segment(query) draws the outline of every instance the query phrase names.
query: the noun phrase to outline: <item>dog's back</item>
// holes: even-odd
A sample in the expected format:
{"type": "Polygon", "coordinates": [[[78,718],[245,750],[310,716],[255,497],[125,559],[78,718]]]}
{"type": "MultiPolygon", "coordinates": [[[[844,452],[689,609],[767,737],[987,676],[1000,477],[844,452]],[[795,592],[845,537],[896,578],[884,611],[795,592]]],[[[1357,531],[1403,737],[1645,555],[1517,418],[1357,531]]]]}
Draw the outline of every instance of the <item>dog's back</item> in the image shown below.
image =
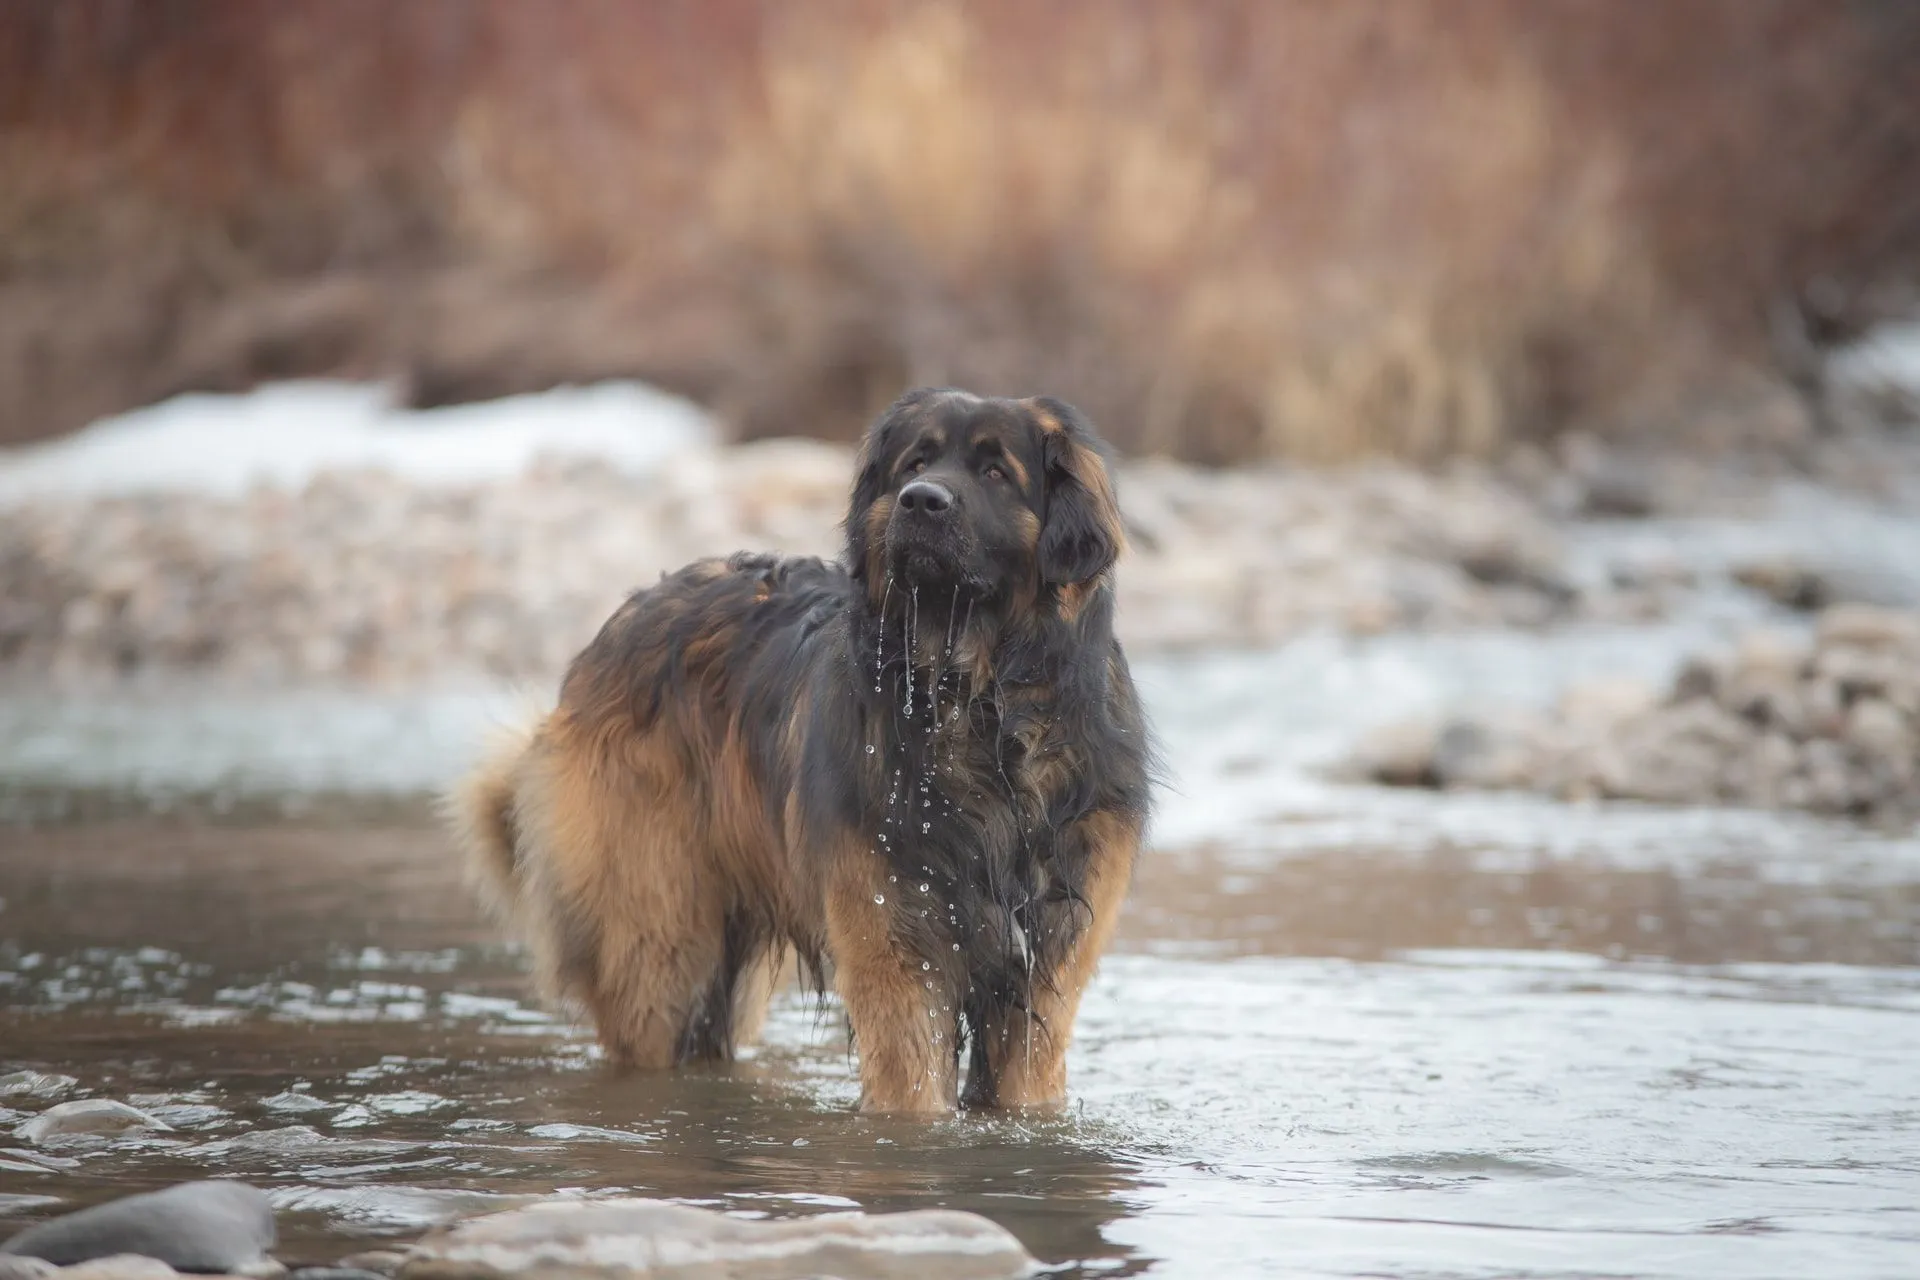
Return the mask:
{"type": "Polygon", "coordinates": [[[845,575],[821,561],[737,555],[729,561],[700,561],[631,596],[569,667],[558,707],[534,729],[483,762],[450,798],[449,819],[479,893],[530,947],[537,975],[549,998],[585,1007],[614,1059],[647,1067],[727,1057],[764,1010],[767,988],[791,941],[817,951],[792,883],[780,805],[795,766],[779,748],[791,735],[741,732],[740,724],[770,725],[796,713],[795,688],[817,647],[807,643],[842,607],[845,575]]]}

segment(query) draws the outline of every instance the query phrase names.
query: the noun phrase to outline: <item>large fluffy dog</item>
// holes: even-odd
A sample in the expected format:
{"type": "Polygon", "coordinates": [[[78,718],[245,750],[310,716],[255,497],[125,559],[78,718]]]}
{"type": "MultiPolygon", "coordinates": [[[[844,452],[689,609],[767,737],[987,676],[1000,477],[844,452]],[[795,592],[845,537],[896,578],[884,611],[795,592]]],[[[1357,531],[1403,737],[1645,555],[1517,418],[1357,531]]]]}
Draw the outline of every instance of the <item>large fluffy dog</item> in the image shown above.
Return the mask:
{"type": "Polygon", "coordinates": [[[941,388],[906,394],[868,432],[847,518],[845,565],[747,554],[694,564],[631,596],[568,669],[557,708],[529,738],[470,780],[454,804],[464,842],[498,903],[529,940],[548,991],[585,1006],[611,1059],[649,1067],[725,1057],[758,1026],[774,979],[791,950],[817,985],[838,990],[855,1036],[865,1109],[896,1111],[1047,1104],[1064,1098],[1066,1051],[1079,1000],[1115,925],[1147,816],[1151,748],[1127,664],[1113,633],[1112,566],[1123,541],[1100,441],[1080,413],[1055,399],[1005,400],[941,388]]]}

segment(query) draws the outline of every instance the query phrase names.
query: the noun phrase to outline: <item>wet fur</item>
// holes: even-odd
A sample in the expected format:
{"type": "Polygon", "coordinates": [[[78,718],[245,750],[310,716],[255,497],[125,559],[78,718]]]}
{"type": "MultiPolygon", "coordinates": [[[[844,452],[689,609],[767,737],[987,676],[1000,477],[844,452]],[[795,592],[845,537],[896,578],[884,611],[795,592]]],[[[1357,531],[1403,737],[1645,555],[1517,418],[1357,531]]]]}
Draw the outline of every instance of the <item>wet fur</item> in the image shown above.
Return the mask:
{"type": "Polygon", "coordinates": [[[1004,401],[933,389],[904,396],[869,431],[848,515],[846,563],[747,554],[694,564],[631,596],[568,669],[557,709],[514,749],[489,760],[454,798],[455,830],[490,898],[530,943],[546,991],[586,1007],[611,1058],[645,1067],[726,1058],[758,1023],[777,969],[792,954],[817,988],[832,983],[849,1011],[868,1109],[939,1111],[961,1102],[978,1106],[1045,1105],[1065,1095],[1064,1056],[1079,998],[1112,932],[1146,819],[1151,748],[1124,656],[1113,634],[1111,567],[1122,546],[1118,513],[1097,437],[1073,409],[1054,400],[1004,401]],[[895,520],[902,450],[967,439],[997,450],[1008,482],[954,473],[969,496],[937,553],[903,541],[895,520]]]}

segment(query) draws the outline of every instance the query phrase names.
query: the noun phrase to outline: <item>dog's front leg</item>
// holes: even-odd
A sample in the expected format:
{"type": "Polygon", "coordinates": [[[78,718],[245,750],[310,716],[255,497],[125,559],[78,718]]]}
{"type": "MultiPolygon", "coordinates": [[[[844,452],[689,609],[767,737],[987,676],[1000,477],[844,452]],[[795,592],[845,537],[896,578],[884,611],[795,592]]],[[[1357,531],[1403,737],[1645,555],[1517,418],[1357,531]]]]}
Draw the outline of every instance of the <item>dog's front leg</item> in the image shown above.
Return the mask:
{"type": "Polygon", "coordinates": [[[1112,938],[1130,882],[1140,843],[1140,823],[1121,814],[1097,813],[1077,822],[1062,839],[1080,842],[1085,853],[1084,913],[1070,946],[1052,973],[1034,983],[1031,1012],[1016,1010],[981,1030],[990,1071],[986,1084],[970,1083],[969,1103],[1012,1109],[1058,1107],[1066,1101],[1066,1056],[1082,996],[1112,938]]]}
{"type": "Polygon", "coordinates": [[[956,1001],[943,988],[936,971],[929,971],[894,938],[891,924],[896,906],[882,887],[885,876],[876,858],[864,851],[849,853],[835,870],[826,905],[827,932],[834,970],[834,985],[847,1011],[853,1029],[862,1087],[860,1109],[868,1112],[947,1113],[957,1106],[958,1061],[955,1040],[958,1023],[956,1001]]]}

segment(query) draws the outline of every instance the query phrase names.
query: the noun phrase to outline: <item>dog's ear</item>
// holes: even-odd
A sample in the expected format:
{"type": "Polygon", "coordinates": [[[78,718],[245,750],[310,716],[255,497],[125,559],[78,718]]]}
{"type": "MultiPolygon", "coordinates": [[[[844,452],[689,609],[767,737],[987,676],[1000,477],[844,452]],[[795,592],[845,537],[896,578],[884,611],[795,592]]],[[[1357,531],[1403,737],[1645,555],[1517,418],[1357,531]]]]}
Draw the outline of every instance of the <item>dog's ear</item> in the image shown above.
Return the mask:
{"type": "Polygon", "coordinates": [[[1047,396],[1030,401],[1041,429],[1045,481],[1044,504],[1037,553],[1040,576],[1049,586],[1062,587],[1088,582],[1109,570],[1124,546],[1121,519],[1100,439],[1084,416],[1071,406],[1047,396]]]}

